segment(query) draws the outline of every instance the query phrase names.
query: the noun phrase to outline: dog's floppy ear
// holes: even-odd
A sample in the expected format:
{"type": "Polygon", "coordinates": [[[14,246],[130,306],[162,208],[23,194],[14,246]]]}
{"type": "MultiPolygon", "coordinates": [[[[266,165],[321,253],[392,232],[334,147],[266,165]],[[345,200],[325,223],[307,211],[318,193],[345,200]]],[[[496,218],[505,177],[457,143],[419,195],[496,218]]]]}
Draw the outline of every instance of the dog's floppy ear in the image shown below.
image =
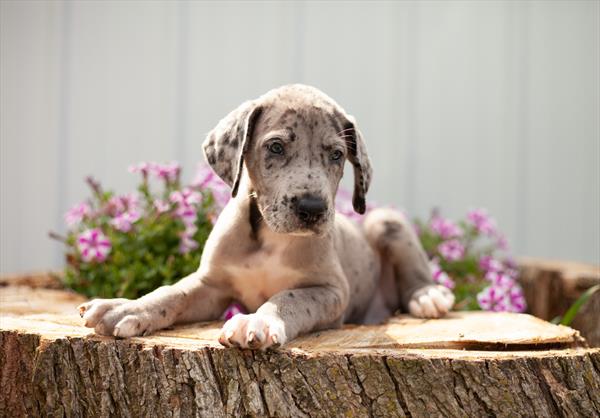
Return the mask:
{"type": "Polygon", "coordinates": [[[343,129],[340,134],[345,140],[348,152],[348,159],[353,166],[354,170],[353,208],[358,214],[364,214],[366,210],[366,194],[369,188],[372,176],[372,170],[365,143],[361,134],[352,116],[346,115],[343,120],[343,129]]]}
{"type": "Polygon", "coordinates": [[[262,110],[261,106],[254,101],[246,101],[220,121],[216,127],[208,134],[203,144],[204,153],[207,161],[219,177],[232,188],[232,197],[236,196],[242,172],[244,156],[250,145],[254,126],[262,110]]]}

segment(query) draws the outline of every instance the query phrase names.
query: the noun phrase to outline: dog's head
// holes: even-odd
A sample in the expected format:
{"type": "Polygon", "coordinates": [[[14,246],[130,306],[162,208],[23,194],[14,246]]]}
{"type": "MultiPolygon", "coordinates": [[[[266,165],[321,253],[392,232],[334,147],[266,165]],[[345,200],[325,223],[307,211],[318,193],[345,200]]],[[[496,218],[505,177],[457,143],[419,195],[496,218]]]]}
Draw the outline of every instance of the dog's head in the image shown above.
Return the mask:
{"type": "Polygon", "coordinates": [[[334,201],[346,158],[353,165],[355,174],[353,202],[355,212],[365,213],[365,198],[370,182],[372,171],[362,137],[352,117],[346,114],[342,108],[330,98],[315,88],[301,85],[290,85],[273,90],[256,100],[246,102],[225,117],[208,135],[203,147],[207,161],[218,175],[232,187],[232,196],[236,196],[242,176],[248,176],[250,191],[255,192],[259,209],[267,225],[276,232],[303,235],[324,232],[332,223],[335,211],[334,201]]]}

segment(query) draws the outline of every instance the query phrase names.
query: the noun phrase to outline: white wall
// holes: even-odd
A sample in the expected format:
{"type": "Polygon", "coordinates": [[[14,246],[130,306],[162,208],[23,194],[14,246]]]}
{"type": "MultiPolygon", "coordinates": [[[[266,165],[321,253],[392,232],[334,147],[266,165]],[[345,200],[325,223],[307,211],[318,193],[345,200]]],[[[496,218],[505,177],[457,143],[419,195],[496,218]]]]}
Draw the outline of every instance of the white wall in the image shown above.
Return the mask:
{"type": "Polygon", "coordinates": [[[221,117],[243,101],[284,83],[303,82],[320,87],[356,116],[367,140],[376,171],[371,198],[405,207],[413,215],[426,216],[434,205],[456,217],[472,206],[485,206],[495,215],[517,254],[600,262],[599,2],[588,1],[292,2],[146,2],[4,1],[0,3],[1,176],[0,271],[8,273],[61,265],[61,245],[45,237],[48,230],[63,231],[62,213],[87,194],[82,177],[92,173],[107,186],[124,192],[135,183],[126,170],[129,163],[145,160],[181,160],[189,177],[201,155],[203,137],[221,117]]]}

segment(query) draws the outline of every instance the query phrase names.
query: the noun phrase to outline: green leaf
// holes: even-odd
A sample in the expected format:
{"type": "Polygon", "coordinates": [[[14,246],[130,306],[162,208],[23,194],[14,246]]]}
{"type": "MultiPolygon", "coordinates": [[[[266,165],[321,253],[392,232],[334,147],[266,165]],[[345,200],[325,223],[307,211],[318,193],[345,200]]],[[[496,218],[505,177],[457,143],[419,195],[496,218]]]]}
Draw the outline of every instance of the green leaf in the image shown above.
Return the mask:
{"type": "Polygon", "coordinates": [[[581,308],[591,297],[594,293],[600,289],[600,284],[591,287],[584,292],[571,306],[567,311],[560,322],[561,325],[569,326],[581,308]]]}

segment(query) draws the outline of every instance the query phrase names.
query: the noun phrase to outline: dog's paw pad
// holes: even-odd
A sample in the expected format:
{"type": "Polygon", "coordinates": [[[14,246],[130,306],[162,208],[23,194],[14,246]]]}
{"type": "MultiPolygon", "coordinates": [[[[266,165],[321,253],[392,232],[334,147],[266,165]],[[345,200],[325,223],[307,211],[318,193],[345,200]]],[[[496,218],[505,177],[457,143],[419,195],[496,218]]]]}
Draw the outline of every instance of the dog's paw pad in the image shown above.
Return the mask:
{"type": "Polygon", "coordinates": [[[281,345],[286,342],[285,328],[282,320],[274,316],[256,313],[247,315],[241,314],[237,314],[225,323],[221,331],[219,342],[226,347],[236,347],[256,349],[264,349],[281,345]]]}
{"type": "Polygon", "coordinates": [[[431,285],[418,290],[412,297],[409,303],[409,311],[411,315],[422,318],[438,318],[446,314],[452,307],[455,299],[453,294],[450,290],[443,286],[437,285],[431,285]]]}

